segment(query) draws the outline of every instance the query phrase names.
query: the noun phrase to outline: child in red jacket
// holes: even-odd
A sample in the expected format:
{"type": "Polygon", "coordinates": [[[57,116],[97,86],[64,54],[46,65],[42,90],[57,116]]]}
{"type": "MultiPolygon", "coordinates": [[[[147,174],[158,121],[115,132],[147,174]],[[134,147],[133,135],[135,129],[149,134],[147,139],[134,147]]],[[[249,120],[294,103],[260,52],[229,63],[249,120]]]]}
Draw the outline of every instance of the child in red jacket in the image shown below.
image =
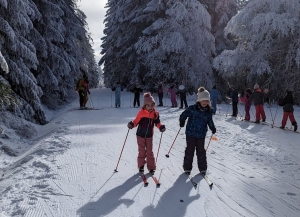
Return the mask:
{"type": "Polygon", "coordinates": [[[144,166],[147,162],[147,167],[150,173],[154,174],[156,168],[154,155],[153,152],[153,131],[154,125],[159,128],[160,132],[164,132],[166,130],[165,125],[160,124],[159,113],[155,109],[155,102],[153,98],[150,93],[144,93],[144,100],[142,109],[138,113],[135,119],[127,124],[128,128],[131,129],[138,125],[138,128],[136,132],[138,147],[138,156],[137,160],[138,166],[140,172],[144,172],[144,166]]]}

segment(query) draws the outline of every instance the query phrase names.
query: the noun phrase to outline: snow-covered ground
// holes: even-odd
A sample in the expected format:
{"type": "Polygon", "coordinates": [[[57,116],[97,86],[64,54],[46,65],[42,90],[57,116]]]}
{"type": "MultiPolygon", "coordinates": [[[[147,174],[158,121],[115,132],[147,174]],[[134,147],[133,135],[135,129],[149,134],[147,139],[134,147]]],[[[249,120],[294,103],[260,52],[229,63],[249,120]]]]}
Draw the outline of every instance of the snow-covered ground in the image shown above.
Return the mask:
{"type": "MultiPolygon", "coordinates": [[[[114,96],[109,89],[93,89],[91,95],[90,105],[101,110],[77,110],[78,100],[58,112],[48,114],[50,124],[37,127],[38,134],[28,142],[22,138],[0,138],[3,145],[8,144],[20,152],[19,156],[11,157],[0,151],[0,217],[15,216],[38,217],[42,216],[65,217],[131,216],[176,217],[190,216],[225,217],[229,216],[264,217],[296,217],[300,216],[300,134],[267,126],[244,122],[226,116],[228,105],[221,104],[214,119],[217,130],[216,136],[219,140],[212,140],[209,146],[207,155],[208,163],[208,176],[214,184],[211,189],[198,173],[195,158],[193,174],[198,185],[195,189],[186,175],[181,172],[185,147],[185,137],[184,128],[180,131],[168,158],[166,156],[179,130],[178,118],[183,110],[167,107],[158,107],[162,123],[166,125],[167,130],[163,133],[157,161],[156,175],[162,185],[157,189],[150,176],[148,188],[144,186],[137,172],[136,157],[137,157],[136,128],[128,132],[127,123],[135,118],[138,108],[132,108],[133,95],[127,91],[122,93],[121,108],[114,108],[114,96]],[[119,172],[114,172],[124,143],[124,148],[118,168],[119,172]]],[[[272,106],[271,110],[265,106],[268,122],[272,124],[271,115],[276,115],[275,125],[279,127],[282,116],[281,106],[276,113],[277,106],[272,106]]],[[[155,128],[154,143],[154,154],[157,155],[161,133],[155,128]]],[[[300,121],[300,109],[296,106],[295,111],[296,120],[300,121]]],[[[206,142],[207,144],[212,133],[208,132],[206,142]]],[[[164,103],[170,105],[169,98],[164,103]]],[[[240,105],[241,115],[244,105],[240,105]]],[[[191,97],[190,104],[194,102],[191,97]]],[[[287,127],[291,126],[289,121],[287,127]]]]}

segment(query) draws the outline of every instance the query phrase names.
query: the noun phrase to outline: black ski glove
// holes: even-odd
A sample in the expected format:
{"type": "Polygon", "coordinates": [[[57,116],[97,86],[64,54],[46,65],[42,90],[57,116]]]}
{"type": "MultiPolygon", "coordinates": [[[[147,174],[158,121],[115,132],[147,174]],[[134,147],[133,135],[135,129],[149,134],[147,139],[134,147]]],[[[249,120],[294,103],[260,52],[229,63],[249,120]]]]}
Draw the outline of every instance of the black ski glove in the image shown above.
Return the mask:
{"type": "Polygon", "coordinates": [[[180,121],[180,125],[179,123],[180,127],[184,127],[185,125],[185,121],[180,121]]]}
{"type": "Polygon", "coordinates": [[[132,129],[134,126],[133,122],[131,121],[130,121],[127,126],[129,129],[132,129]]]}
{"type": "Polygon", "coordinates": [[[161,131],[159,132],[164,132],[166,130],[165,125],[161,125],[159,129],[161,131]]]}
{"type": "Polygon", "coordinates": [[[216,127],[212,128],[211,132],[212,130],[212,134],[215,134],[216,132],[216,128],[214,128],[216,127]]]}

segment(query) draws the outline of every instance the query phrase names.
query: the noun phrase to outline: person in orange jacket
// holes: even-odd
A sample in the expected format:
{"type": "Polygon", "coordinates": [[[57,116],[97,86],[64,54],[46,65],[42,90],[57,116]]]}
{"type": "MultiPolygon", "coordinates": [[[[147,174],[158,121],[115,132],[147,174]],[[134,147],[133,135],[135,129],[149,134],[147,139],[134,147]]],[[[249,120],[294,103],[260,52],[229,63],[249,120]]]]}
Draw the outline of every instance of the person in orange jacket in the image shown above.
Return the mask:
{"type": "Polygon", "coordinates": [[[86,75],[84,74],[82,78],[78,80],[76,87],[76,91],[77,91],[79,95],[79,99],[80,109],[84,109],[85,108],[85,104],[87,100],[86,101],[87,93],[90,93],[86,91],[87,89],[87,79],[88,79],[86,75]]]}
{"type": "Polygon", "coordinates": [[[137,161],[138,167],[140,172],[144,172],[144,166],[147,162],[147,167],[150,173],[154,174],[156,167],[155,160],[153,152],[153,143],[154,125],[162,132],[166,131],[165,125],[161,124],[159,116],[159,112],[155,110],[155,101],[151,94],[152,93],[145,93],[143,97],[143,106],[139,112],[134,120],[129,122],[127,126],[130,130],[138,125],[138,128],[136,132],[138,148],[138,154],[137,161]]]}

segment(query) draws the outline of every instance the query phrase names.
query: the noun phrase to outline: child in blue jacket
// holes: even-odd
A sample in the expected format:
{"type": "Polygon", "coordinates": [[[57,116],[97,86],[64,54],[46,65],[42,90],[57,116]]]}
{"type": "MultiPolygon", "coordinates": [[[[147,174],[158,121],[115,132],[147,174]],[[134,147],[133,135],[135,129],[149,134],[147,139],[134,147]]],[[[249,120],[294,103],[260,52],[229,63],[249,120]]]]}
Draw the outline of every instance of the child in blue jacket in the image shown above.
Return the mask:
{"type": "Polygon", "coordinates": [[[208,126],[214,135],[216,133],[216,129],[212,118],[213,114],[213,110],[210,103],[210,95],[208,91],[203,87],[198,88],[198,98],[195,104],[190,106],[181,114],[179,119],[180,123],[180,127],[184,127],[186,118],[188,120],[185,133],[186,133],[186,146],[184,159],[183,166],[184,171],[189,175],[192,169],[193,160],[195,149],[197,156],[197,162],[199,171],[205,176],[207,168],[206,151],[204,147],[206,134],[208,129],[207,126],[208,126]]]}

